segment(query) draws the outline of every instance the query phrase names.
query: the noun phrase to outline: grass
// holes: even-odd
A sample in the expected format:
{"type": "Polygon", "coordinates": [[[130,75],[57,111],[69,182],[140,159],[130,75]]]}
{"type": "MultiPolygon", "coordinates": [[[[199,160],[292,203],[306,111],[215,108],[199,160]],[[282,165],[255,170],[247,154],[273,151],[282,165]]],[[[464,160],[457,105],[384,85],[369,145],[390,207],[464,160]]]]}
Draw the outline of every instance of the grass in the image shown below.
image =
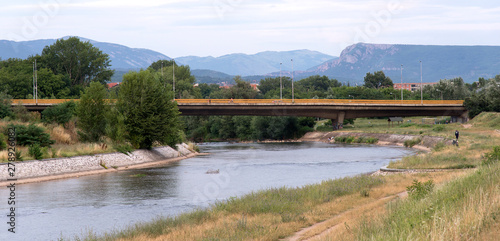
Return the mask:
{"type": "MultiPolygon", "coordinates": [[[[499,222],[500,216],[500,190],[498,186],[500,179],[500,162],[493,165],[483,166],[470,175],[451,182],[419,199],[412,198],[389,204],[387,214],[380,216],[373,220],[364,219],[357,224],[356,228],[351,227],[352,239],[367,240],[476,240],[483,231],[487,232],[489,226],[499,222]]],[[[335,238],[329,237],[330,241],[335,238]]]]}
{"type": "Polygon", "coordinates": [[[210,208],[197,210],[174,217],[166,218],[159,218],[151,222],[139,224],[124,230],[111,232],[98,237],[94,235],[89,235],[81,240],[148,240],[156,238],[163,240],[241,240],[245,239],[268,240],[276,240],[292,234],[301,227],[306,227],[332,214],[325,211],[325,205],[329,205],[336,200],[352,195],[358,200],[361,192],[366,192],[384,183],[383,179],[379,177],[361,176],[324,181],[315,185],[308,185],[298,188],[275,188],[251,193],[240,198],[233,198],[213,204],[210,208]]]}

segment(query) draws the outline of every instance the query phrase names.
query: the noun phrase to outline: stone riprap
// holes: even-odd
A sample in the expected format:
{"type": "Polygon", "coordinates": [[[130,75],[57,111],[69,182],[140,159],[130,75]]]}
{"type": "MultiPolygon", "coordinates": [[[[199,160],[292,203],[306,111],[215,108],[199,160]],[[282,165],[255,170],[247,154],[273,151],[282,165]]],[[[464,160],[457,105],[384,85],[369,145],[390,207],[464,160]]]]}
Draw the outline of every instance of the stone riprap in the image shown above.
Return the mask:
{"type": "MultiPolygon", "coordinates": [[[[185,143],[177,145],[177,150],[167,146],[153,148],[150,150],[136,150],[127,154],[117,152],[115,153],[110,153],[62,158],[49,159],[15,162],[15,178],[22,179],[81,172],[99,170],[104,169],[103,165],[108,168],[119,167],[124,167],[134,165],[160,161],[189,155],[193,153],[185,143]]],[[[0,181],[6,181],[9,177],[8,164],[3,162],[0,166],[0,181]]]]}

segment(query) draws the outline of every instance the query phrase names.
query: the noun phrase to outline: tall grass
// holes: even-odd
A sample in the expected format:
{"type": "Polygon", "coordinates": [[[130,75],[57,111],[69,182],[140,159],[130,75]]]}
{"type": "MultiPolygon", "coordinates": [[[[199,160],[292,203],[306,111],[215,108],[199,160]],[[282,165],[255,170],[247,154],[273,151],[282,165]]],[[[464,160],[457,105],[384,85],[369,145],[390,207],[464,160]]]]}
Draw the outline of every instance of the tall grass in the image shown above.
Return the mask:
{"type": "Polygon", "coordinates": [[[498,186],[500,179],[500,166],[498,162],[493,165],[483,166],[469,176],[451,182],[434,192],[421,199],[408,199],[392,203],[388,208],[388,214],[376,220],[364,220],[353,232],[358,240],[475,240],[483,230],[488,228],[491,223],[498,222],[498,215],[500,211],[500,190],[498,186]]]}
{"type": "Polygon", "coordinates": [[[240,240],[244,239],[267,240],[275,240],[291,234],[298,228],[309,225],[307,216],[313,208],[343,196],[368,190],[383,183],[383,179],[379,177],[361,176],[356,176],[339,179],[324,181],[318,184],[294,188],[281,187],[251,193],[240,198],[231,198],[227,200],[217,202],[207,209],[197,210],[174,217],[164,218],[159,218],[153,221],[136,225],[124,230],[111,232],[98,237],[94,235],[89,235],[80,240],[106,240],[127,239],[146,240],[163,235],[170,235],[177,238],[182,237],[190,239],[217,240],[240,240]],[[186,227],[191,231],[190,235],[185,233],[186,227]]]}

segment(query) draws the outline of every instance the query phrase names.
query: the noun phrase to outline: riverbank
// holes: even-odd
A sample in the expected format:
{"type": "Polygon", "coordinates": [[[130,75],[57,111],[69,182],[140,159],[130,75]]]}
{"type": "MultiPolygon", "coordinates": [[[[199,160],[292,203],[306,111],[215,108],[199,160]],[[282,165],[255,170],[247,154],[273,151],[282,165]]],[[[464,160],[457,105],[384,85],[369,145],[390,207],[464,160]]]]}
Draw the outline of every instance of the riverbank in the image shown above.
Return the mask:
{"type": "Polygon", "coordinates": [[[335,143],[335,137],[345,137],[350,136],[358,138],[360,137],[369,138],[375,138],[379,141],[373,144],[380,145],[387,145],[404,146],[406,142],[415,140],[419,139],[421,141],[417,144],[411,147],[417,149],[424,151],[429,151],[439,143],[446,145],[451,145],[453,140],[448,140],[444,137],[423,135],[398,134],[376,133],[353,132],[349,131],[333,131],[331,132],[312,132],[306,133],[303,137],[298,140],[303,141],[315,141],[335,143]]]}
{"type": "Polygon", "coordinates": [[[326,141],[334,135],[366,135],[376,131],[392,133],[374,133],[382,143],[399,144],[417,137],[422,137],[421,144],[432,151],[407,158],[392,164],[394,168],[443,169],[443,171],[394,173],[374,176],[367,182],[360,176],[297,188],[270,189],[214,204],[211,208],[187,213],[174,218],[167,218],[139,225],[100,237],[107,240],[190,240],[214,238],[232,240],[344,240],[368,239],[385,240],[401,239],[424,240],[447,240],[468,239],[493,240],[497,237],[499,224],[498,213],[500,209],[500,198],[498,186],[500,180],[498,154],[492,154],[500,140],[500,113],[483,113],[466,125],[455,124],[430,126],[413,124],[388,130],[381,127],[385,125],[381,120],[379,130],[372,127],[377,125],[377,120],[369,120],[369,127],[356,129],[350,132],[342,132],[312,133],[305,136],[301,141],[326,141]],[[460,130],[460,146],[451,145],[446,141],[447,133],[453,133],[456,128],[460,130]],[[339,187],[346,187],[347,192],[330,197],[325,195],[339,187]],[[410,186],[422,194],[417,197],[406,197],[405,193],[410,186]],[[418,133],[428,136],[437,136],[443,139],[427,140],[418,133]],[[424,184],[430,181],[433,185],[424,193],[424,184]],[[485,156],[497,156],[487,162],[485,156]],[[350,190],[354,183],[362,185],[350,190]],[[408,133],[417,133],[412,136],[408,133]],[[430,145],[434,141],[434,146],[430,145]]]}
{"type": "MultiPolygon", "coordinates": [[[[168,146],[156,147],[149,150],[136,150],[126,154],[118,152],[101,154],[49,159],[15,162],[15,172],[16,184],[48,181],[58,179],[69,178],[106,173],[129,169],[145,168],[169,163],[179,161],[200,154],[190,149],[188,145],[183,143],[178,145],[176,150],[168,146]]],[[[5,185],[10,183],[8,173],[8,163],[0,163],[0,185],[5,185]]]]}

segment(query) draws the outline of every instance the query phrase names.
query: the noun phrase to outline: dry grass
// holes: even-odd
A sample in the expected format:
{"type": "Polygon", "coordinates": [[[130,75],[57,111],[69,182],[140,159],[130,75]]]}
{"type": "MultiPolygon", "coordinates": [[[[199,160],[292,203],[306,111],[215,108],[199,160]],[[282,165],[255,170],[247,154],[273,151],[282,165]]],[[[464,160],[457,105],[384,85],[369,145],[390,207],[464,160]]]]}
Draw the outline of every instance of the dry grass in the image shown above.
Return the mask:
{"type": "Polygon", "coordinates": [[[389,205],[387,210],[369,218],[367,217],[358,219],[356,223],[351,223],[349,232],[331,234],[322,240],[405,240],[479,240],[483,236],[492,238],[492,228],[498,227],[500,210],[500,188],[498,184],[500,180],[500,166],[498,162],[493,166],[482,167],[476,171],[469,171],[464,177],[458,178],[438,187],[436,191],[421,199],[411,199],[399,201],[389,205]]]}

